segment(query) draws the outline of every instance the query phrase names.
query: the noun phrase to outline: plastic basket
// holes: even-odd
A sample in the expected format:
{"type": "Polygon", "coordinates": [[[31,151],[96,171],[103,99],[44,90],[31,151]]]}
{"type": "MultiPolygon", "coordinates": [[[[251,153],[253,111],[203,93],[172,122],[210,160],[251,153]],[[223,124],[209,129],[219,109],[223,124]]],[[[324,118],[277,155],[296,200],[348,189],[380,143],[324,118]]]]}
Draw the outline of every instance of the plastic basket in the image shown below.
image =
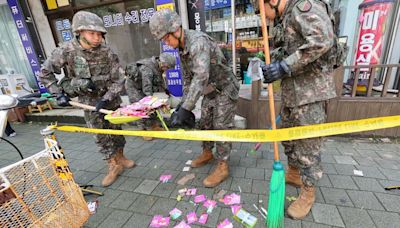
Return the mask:
{"type": "Polygon", "coordinates": [[[45,139],[46,149],[30,157],[9,166],[0,169],[0,227],[80,227],[86,222],[90,215],[87,204],[79,187],[74,181],[68,167],[63,155],[58,148],[56,141],[49,139],[45,139]]]}

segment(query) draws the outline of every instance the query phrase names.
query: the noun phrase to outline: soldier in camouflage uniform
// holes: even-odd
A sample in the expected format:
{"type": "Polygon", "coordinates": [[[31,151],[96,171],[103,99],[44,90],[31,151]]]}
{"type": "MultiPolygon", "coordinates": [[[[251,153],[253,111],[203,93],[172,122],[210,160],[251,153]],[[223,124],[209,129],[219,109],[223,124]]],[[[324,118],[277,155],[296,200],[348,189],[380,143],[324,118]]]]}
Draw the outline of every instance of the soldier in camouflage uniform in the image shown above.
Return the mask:
{"type": "MultiPolygon", "coordinates": [[[[282,98],[282,107],[281,114],[283,128],[324,123],[326,119],[326,102],[336,96],[333,74],[333,68],[335,56],[335,35],[333,29],[333,16],[328,2],[324,0],[270,0],[265,2],[266,14],[268,18],[277,22],[273,32],[275,48],[280,48],[280,57],[274,58],[272,63],[263,67],[264,78],[267,83],[271,83],[276,80],[281,80],[282,98]]],[[[286,183],[302,188],[300,194],[296,201],[291,204],[288,209],[288,215],[295,219],[302,219],[308,214],[315,200],[315,185],[322,176],[321,155],[322,138],[307,139],[283,142],[285,153],[288,157],[288,169],[286,176],[286,183]]],[[[258,1],[253,5],[258,9],[258,1]]]]}
{"type": "MultiPolygon", "coordinates": [[[[192,30],[184,30],[181,26],[181,19],[177,13],[168,9],[164,9],[155,13],[150,20],[150,29],[153,35],[158,39],[163,41],[168,45],[174,48],[179,48],[179,52],[181,63],[181,67],[183,74],[183,96],[181,104],[177,110],[171,117],[172,125],[179,126],[186,124],[193,125],[192,120],[194,121],[192,110],[195,108],[196,103],[201,96],[203,96],[201,112],[200,128],[205,130],[214,129],[232,129],[234,126],[233,122],[236,108],[236,103],[238,99],[239,85],[221,50],[213,39],[203,32],[192,30]]],[[[203,184],[207,187],[213,187],[225,180],[228,176],[229,172],[227,160],[230,154],[232,145],[230,142],[217,142],[215,154],[212,153],[215,142],[203,142],[203,152],[199,157],[192,161],[192,167],[199,167],[204,165],[214,158],[218,160],[218,164],[212,173],[204,179],[203,184]]]]}
{"type": "MultiPolygon", "coordinates": [[[[117,109],[121,103],[120,94],[124,88],[125,72],[119,63],[117,55],[109,48],[103,44],[103,39],[106,32],[101,18],[95,14],[83,11],[79,11],[74,15],[72,25],[73,32],[76,36],[72,41],[63,43],[61,46],[54,50],[51,56],[46,60],[41,69],[40,79],[52,94],[57,94],[57,103],[61,106],[68,106],[70,97],[78,97],[79,102],[89,105],[96,106],[96,111],[84,111],[84,115],[87,126],[91,128],[110,129],[121,129],[121,125],[115,125],[110,123],[104,119],[104,114],[97,112],[102,108],[113,110],[117,109]],[[66,74],[65,78],[58,83],[54,73],[60,74],[63,67],[66,74]]],[[[115,181],[124,168],[132,168],[134,164],[133,160],[128,160],[123,154],[123,149],[126,142],[124,136],[108,135],[100,134],[95,136],[96,143],[108,164],[109,168],[108,172],[102,182],[102,186],[109,186],[115,181]]]]}
{"type": "MultiPolygon", "coordinates": [[[[140,60],[134,63],[128,64],[126,69],[127,79],[125,83],[126,91],[128,95],[130,103],[137,102],[146,96],[153,96],[153,92],[164,92],[168,95],[170,95],[168,90],[164,79],[162,74],[167,70],[175,67],[176,62],[176,58],[174,55],[167,53],[161,53],[159,57],[154,56],[150,58],[140,60]]],[[[154,130],[164,130],[159,125],[156,116],[152,116],[148,119],[145,119],[138,121],[138,126],[145,130],[147,129],[154,130]]],[[[143,137],[143,138],[148,141],[153,139],[150,137],[143,137]]]]}

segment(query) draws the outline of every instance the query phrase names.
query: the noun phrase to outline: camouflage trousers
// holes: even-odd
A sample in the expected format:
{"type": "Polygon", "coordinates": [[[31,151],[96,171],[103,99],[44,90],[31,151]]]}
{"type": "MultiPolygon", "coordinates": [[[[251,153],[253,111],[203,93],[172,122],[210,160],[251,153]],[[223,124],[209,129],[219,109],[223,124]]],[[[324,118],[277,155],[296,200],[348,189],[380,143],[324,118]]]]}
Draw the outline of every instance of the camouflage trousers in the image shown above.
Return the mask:
{"type": "MultiPolygon", "coordinates": [[[[281,142],[285,149],[284,151],[288,158],[288,164],[295,167],[299,168],[301,177],[305,186],[315,186],[317,182],[322,176],[323,172],[321,164],[321,148],[323,144],[323,137],[314,138],[281,142]]],[[[318,124],[326,122],[326,101],[321,101],[292,108],[286,107],[282,107],[281,113],[282,127],[285,128],[318,124]]]]}
{"type": "MultiPolygon", "coordinates": [[[[201,114],[200,125],[200,129],[205,130],[221,130],[232,129],[234,126],[234,119],[236,108],[236,101],[232,101],[229,97],[223,94],[218,94],[215,98],[211,99],[206,96],[202,99],[201,114]]],[[[214,158],[218,160],[228,160],[232,147],[232,142],[216,142],[204,141],[202,145],[203,149],[207,149],[212,150],[216,143],[216,151],[214,154],[214,158]]]]}
{"type": "MultiPolygon", "coordinates": [[[[149,129],[154,125],[159,125],[159,122],[157,117],[154,113],[154,115],[151,115],[150,118],[146,118],[136,121],[136,123],[139,128],[144,130],[149,129]]],[[[144,98],[146,95],[141,91],[143,90],[139,90],[132,86],[132,87],[126,89],[129,99],[130,104],[137,102],[144,98]]]]}
{"type": "MultiPolygon", "coordinates": [[[[103,154],[105,160],[109,159],[119,148],[124,148],[126,141],[123,135],[114,135],[98,134],[95,135],[96,143],[99,149],[99,152],[103,154]]],[[[84,116],[86,123],[89,128],[106,129],[122,130],[121,125],[116,125],[111,123],[104,119],[104,114],[96,112],[84,111],[84,116]]]]}

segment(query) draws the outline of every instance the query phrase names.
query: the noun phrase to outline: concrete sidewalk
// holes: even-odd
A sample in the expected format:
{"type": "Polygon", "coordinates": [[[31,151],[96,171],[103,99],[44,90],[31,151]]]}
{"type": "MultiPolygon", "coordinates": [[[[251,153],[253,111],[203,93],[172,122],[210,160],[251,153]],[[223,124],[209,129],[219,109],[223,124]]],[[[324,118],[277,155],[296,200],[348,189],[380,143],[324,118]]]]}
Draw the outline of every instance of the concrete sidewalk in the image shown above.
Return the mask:
{"type": "MultiPolygon", "coordinates": [[[[107,170],[106,165],[97,151],[92,134],[57,132],[58,139],[63,147],[77,182],[81,184],[93,184],[95,189],[104,193],[103,197],[98,197],[99,207],[96,213],[90,218],[84,227],[148,227],[153,216],[159,214],[165,216],[175,207],[183,211],[183,216],[192,211],[197,212],[197,217],[206,210],[200,205],[194,205],[190,202],[194,197],[185,197],[179,203],[176,199],[179,189],[186,187],[197,187],[197,194],[204,194],[209,198],[221,189],[241,195],[241,206],[259,219],[256,227],[265,227],[265,221],[255,209],[253,204],[267,208],[269,185],[272,170],[273,156],[271,144],[264,144],[255,155],[247,153],[255,145],[251,143],[235,143],[230,159],[230,178],[215,188],[203,188],[202,180],[212,168],[212,164],[185,172],[181,171],[187,161],[197,156],[201,150],[200,142],[158,139],[150,142],[145,142],[139,137],[127,137],[126,155],[137,162],[137,167],[125,171],[112,186],[105,188],[100,187],[100,183],[107,170]],[[195,173],[195,179],[182,186],[175,182],[188,173],[195,173]],[[167,183],[161,183],[158,178],[163,174],[172,174],[172,180],[167,183]]],[[[337,137],[326,140],[322,161],[325,173],[318,185],[316,202],[310,214],[301,222],[285,217],[285,227],[363,227],[396,228],[400,226],[400,190],[384,191],[385,186],[400,185],[400,147],[399,140],[392,139],[385,143],[376,139],[341,138],[337,137]],[[363,176],[355,175],[354,170],[362,170],[363,176]]],[[[12,124],[18,135],[10,140],[17,145],[25,156],[41,151],[44,147],[39,131],[46,126],[45,122],[31,124],[12,124]]],[[[232,222],[234,227],[243,227],[233,219],[231,209],[219,202],[218,205],[209,216],[205,226],[201,226],[196,222],[191,227],[214,227],[227,217],[232,222]]],[[[16,152],[4,142],[0,142],[0,163],[1,167],[19,160],[16,152]]],[[[286,197],[297,196],[299,190],[287,185],[286,197]]],[[[88,201],[95,200],[95,196],[86,196],[88,201]]],[[[282,160],[286,159],[280,147],[282,160]]],[[[286,199],[285,208],[290,203],[286,199]]],[[[178,223],[172,222],[169,227],[178,223]]]]}

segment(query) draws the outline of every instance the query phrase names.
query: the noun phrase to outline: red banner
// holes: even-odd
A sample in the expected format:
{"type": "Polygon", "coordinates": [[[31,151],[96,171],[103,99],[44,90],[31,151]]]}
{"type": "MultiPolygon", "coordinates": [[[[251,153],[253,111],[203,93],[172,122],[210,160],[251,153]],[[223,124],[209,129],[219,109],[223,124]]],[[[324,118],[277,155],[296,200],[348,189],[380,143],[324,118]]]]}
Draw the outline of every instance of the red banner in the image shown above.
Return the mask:
{"type": "MultiPolygon", "coordinates": [[[[355,65],[366,65],[379,64],[382,52],[382,48],[384,40],[384,35],[387,28],[387,24],[386,21],[389,17],[390,10],[393,4],[392,1],[385,2],[381,2],[373,3],[375,1],[365,0],[360,6],[361,12],[359,20],[360,28],[356,52],[355,65]],[[365,8],[362,8],[364,4],[365,8]]],[[[360,74],[359,79],[364,80],[369,78],[371,72],[369,68],[360,68],[360,74]]]]}

